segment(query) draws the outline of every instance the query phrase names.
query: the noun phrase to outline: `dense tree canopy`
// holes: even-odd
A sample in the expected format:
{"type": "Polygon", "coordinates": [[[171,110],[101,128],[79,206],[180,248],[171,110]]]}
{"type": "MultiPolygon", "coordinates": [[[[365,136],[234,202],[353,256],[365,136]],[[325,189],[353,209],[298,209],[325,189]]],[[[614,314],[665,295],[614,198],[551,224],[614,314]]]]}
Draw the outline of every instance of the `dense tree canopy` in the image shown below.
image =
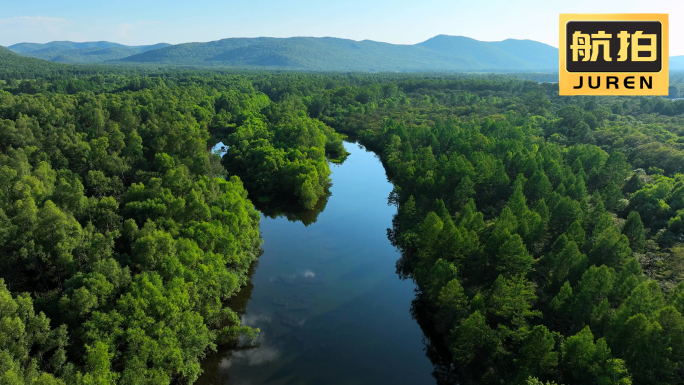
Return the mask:
{"type": "Polygon", "coordinates": [[[28,333],[8,335],[2,348],[1,376],[29,383],[123,383],[168,383],[175,379],[193,383],[200,373],[199,361],[219,343],[253,331],[241,327],[238,317],[223,304],[246,282],[247,269],[260,252],[259,218],[238,176],[227,177],[218,156],[208,152],[208,124],[197,111],[199,101],[207,95],[201,88],[170,88],[159,86],[151,90],[104,93],[13,95],[3,91],[0,97],[0,175],[0,270],[3,278],[2,333],[28,333]]]}
{"type": "Polygon", "coordinates": [[[201,371],[199,361],[220,344],[252,333],[225,304],[247,280],[247,269],[260,252],[259,215],[249,199],[288,200],[311,210],[326,196],[330,181],[329,161],[341,161],[346,155],[341,141],[349,134],[379,153],[396,187],[388,199],[399,208],[389,237],[402,251],[398,272],[414,280],[420,289],[414,305],[428,310],[419,320],[429,338],[428,353],[436,364],[436,376],[442,383],[546,383],[655,384],[684,383],[684,138],[684,101],[659,98],[559,98],[556,85],[501,76],[381,75],[161,73],[150,76],[108,71],[86,74],[50,72],[27,81],[21,66],[0,82],[0,342],[0,379],[6,383],[83,384],[193,383],[201,371]],[[223,159],[208,150],[221,140],[228,149],[223,159]]]}
{"type": "Polygon", "coordinates": [[[684,101],[670,101],[660,98],[560,98],[553,85],[508,80],[408,79],[399,82],[335,88],[316,96],[314,115],[379,152],[396,186],[390,198],[399,208],[390,237],[404,254],[397,267],[422,289],[415,306],[428,307],[431,317],[422,325],[435,343],[451,354],[449,368],[435,370],[444,383],[525,383],[532,380],[565,383],[683,383],[684,357],[676,353],[682,348],[679,329],[684,322],[681,311],[674,304],[681,288],[682,184],[681,132],[684,101]]]}

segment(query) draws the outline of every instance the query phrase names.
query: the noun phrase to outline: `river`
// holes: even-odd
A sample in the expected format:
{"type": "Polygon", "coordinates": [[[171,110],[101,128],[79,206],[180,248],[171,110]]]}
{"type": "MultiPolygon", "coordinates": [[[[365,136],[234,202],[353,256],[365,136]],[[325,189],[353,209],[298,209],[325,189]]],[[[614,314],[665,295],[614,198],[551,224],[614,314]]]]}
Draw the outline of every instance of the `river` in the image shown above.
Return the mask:
{"type": "Polygon", "coordinates": [[[434,384],[433,367],[424,352],[423,333],[409,311],[415,295],[413,282],[399,279],[395,266],[400,255],[385,236],[397,208],[386,203],[392,187],[376,154],[355,143],[344,143],[350,155],[342,165],[331,164],[333,185],[327,202],[320,202],[317,211],[262,214],[261,233],[264,240],[263,251],[249,283],[230,304],[242,317],[243,324],[261,329],[255,348],[220,351],[203,362],[204,373],[197,384],[434,384]]]}

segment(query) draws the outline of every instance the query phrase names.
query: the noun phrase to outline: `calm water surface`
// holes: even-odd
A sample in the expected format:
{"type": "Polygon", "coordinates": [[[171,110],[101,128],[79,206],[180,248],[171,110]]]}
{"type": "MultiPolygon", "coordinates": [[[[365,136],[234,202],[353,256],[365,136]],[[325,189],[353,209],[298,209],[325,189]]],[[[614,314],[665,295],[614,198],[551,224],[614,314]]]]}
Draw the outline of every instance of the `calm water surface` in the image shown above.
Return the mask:
{"type": "Polygon", "coordinates": [[[423,333],[409,312],[414,295],[414,283],[400,280],[396,273],[395,264],[400,255],[387,239],[386,233],[396,209],[386,203],[392,187],[378,158],[357,144],[345,143],[351,155],[342,165],[331,165],[333,185],[328,202],[320,202],[317,211],[280,215],[267,212],[268,216],[262,216],[261,227],[264,252],[254,270],[251,281],[240,293],[231,306],[242,315],[243,324],[262,329],[255,348],[220,352],[203,363],[204,374],[198,384],[435,384],[431,375],[433,367],[424,354],[423,333]]]}

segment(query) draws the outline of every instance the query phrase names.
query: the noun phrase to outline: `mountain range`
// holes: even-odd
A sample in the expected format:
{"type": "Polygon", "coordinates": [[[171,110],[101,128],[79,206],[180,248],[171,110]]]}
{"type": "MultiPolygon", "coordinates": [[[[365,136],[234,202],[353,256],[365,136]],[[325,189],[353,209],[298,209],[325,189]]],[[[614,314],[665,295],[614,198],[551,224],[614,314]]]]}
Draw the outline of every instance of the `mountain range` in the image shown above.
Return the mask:
{"type": "MultiPolygon", "coordinates": [[[[513,72],[517,71],[556,72],[558,68],[558,49],[536,41],[511,39],[495,42],[487,42],[460,36],[439,35],[415,45],[404,45],[385,43],[368,40],[358,41],[330,37],[254,38],[232,38],[203,43],[187,43],[175,45],[161,44],[142,46],[129,46],[107,42],[76,43],[67,41],[53,42],[45,44],[21,43],[7,47],[19,55],[57,62],[77,64],[92,63],[184,66],[317,71],[416,72],[420,71],[473,72],[513,72]]],[[[671,57],[670,66],[671,70],[684,70],[684,56],[671,57]]]]}
{"type": "Polygon", "coordinates": [[[234,38],[205,43],[192,43],[175,45],[123,58],[120,62],[238,67],[243,68],[275,68],[320,71],[477,71],[554,70],[557,66],[558,49],[544,44],[529,40],[506,40],[499,42],[485,42],[464,37],[440,35],[416,45],[398,45],[367,40],[359,41],[327,37],[323,38],[302,37],[284,38],[234,38]]]}
{"type": "Polygon", "coordinates": [[[103,41],[78,43],[67,41],[57,41],[44,44],[30,43],[21,43],[6,47],[10,50],[23,56],[32,57],[55,62],[68,63],[99,63],[128,57],[137,54],[169,46],[170,44],[162,43],[153,45],[133,46],[128,46],[120,44],[103,41]]]}

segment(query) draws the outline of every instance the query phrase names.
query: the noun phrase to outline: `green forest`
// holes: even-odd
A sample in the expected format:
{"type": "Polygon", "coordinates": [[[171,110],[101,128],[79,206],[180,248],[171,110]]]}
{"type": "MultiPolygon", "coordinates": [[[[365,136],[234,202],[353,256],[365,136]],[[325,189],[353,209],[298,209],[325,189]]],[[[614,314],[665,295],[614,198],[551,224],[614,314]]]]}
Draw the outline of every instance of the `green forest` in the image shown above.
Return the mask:
{"type": "MultiPolygon", "coordinates": [[[[204,71],[70,67],[23,58],[0,76],[0,384],[191,384],[201,375],[200,361],[222,346],[253,338],[260,331],[244,326],[226,303],[248,281],[248,270],[261,253],[260,215],[252,202],[288,201],[310,210],[329,193],[331,164],[345,160],[344,139],[356,140],[379,154],[395,187],[387,201],[398,209],[387,235],[401,252],[396,271],[419,287],[411,310],[423,330],[438,384],[684,384],[684,101],[653,97],[560,97],[550,76],[390,74],[227,73],[204,71]],[[228,148],[223,158],[209,150],[220,141],[228,148]]],[[[673,87],[684,90],[684,81],[673,74],[673,87]]]]}

